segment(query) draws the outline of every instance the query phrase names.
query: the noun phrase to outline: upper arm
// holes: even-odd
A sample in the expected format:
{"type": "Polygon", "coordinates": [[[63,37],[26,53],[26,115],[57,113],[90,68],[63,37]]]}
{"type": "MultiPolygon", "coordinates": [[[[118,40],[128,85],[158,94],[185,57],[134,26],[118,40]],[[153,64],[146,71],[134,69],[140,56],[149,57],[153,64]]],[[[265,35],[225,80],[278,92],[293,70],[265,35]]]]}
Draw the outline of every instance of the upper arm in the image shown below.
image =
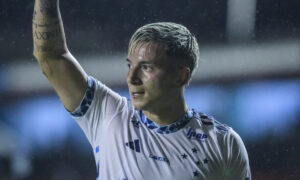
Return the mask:
{"type": "Polygon", "coordinates": [[[225,180],[249,180],[251,179],[251,175],[248,156],[244,143],[238,134],[231,129],[228,136],[227,141],[228,148],[227,155],[227,166],[225,174],[226,176],[225,180]]]}
{"type": "Polygon", "coordinates": [[[85,133],[90,143],[93,144],[97,138],[105,137],[101,135],[108,127],[112,122],[112,120],[120,120],[120,118],[114,118],[119,115],[128,113],[129,106],[126,98],[122,97],[117,93],[112,90],[103,84],[99,81],[90,76],[88,79],[88,87],[85,93],[85,95],[80,105],[71,114],[85,133]]]}
{"type": "Polygon", "coordinates": [[[47,56],[49,57],[41,57],[37,58],[39,62],[43,72],[55,90],[63,104],[67,110],[72,111],[79,105],[82,99],[87,88],[87,75],[84,71],[80,65],[72,55],[68,52],[63,54],[55,57],[47,56]]]}

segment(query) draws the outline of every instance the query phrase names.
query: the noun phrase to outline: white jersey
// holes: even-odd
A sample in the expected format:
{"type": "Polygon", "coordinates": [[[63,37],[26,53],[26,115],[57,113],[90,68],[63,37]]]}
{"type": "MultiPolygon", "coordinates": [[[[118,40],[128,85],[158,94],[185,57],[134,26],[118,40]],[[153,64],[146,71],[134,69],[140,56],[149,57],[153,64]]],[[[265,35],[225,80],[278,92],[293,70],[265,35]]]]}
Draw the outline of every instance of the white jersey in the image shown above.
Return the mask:
{"type": "Polygon", "coordinates": [[[112,180],[192,180],[196,179],[201,180],[250,180],[251,178],[247,152],[241,138],[229,127],[218,122],[212,118],[200,113],[190,110],[180,119],[170,125],[164,126],[159,125],[147,118],[141,110],[135,110],[130,101],[114,92],[100,82],[89,76],[88,82],[89,86],[86,92],[85,96],[80,105],[75,111],[71,113],[84,132],[93,148],[98,172],[97,179],[112,180]]]}

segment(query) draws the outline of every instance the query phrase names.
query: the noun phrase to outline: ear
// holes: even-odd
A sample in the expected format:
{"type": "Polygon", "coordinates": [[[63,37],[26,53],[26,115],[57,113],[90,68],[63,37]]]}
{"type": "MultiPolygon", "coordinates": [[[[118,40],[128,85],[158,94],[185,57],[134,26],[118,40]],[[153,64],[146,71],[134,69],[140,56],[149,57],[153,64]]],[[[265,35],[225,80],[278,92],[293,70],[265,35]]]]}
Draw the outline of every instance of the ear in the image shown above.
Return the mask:
{"type": "Polygon", "coordinates": [[[191,76],[191,71],[189,67],[183,66],[185,67],[180,68],[178,71],[179,75],[178,76],[178,80],[177,78],[176,85],[179,87],[181,87],[188,83],[189,80],[191,76]]]}

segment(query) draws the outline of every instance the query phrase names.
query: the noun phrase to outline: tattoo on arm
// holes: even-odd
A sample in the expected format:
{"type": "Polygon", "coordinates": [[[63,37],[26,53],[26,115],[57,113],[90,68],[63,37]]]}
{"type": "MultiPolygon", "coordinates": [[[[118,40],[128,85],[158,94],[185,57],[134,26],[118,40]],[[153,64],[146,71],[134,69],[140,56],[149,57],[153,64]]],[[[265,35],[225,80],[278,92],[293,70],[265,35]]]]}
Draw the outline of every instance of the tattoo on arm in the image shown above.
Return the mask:
{"type": "Polygon", "coordinates": [[[61,18],[59,14],[58,4],[58,0],[36,0],[35,8],[33,14],[33,20],[32,24],[33,32],[34,48],[34,52],[38,54],[35,55],[46,55],[42,53],[45,53],[48,55],[54,55],[59,54],[66,51],[65,39],[62,24],[61,18]]]}
{"type": "Polygon", "coordinates": [[[44,15],[50,17],[56,17],[57,15],[57,0],[40,0],[40,12],[44,15]]]}
{"type": "Polygon", "coordinates": [[[34,30],[34,35],[35,39],[40,40],[47,40],[52,39],[58,37],[59,33],[60,33],[60,29],[58,28],[52,31],[42,31],[34,30]]]}
{"type": "Polygon", "coordinates": [[[33,24],[35,28],[42,27],[48,27],[55,26],[59,24],[59,23],[58,19],[56,22],[52,23],[35,23],[33,20],[33,24]]]}

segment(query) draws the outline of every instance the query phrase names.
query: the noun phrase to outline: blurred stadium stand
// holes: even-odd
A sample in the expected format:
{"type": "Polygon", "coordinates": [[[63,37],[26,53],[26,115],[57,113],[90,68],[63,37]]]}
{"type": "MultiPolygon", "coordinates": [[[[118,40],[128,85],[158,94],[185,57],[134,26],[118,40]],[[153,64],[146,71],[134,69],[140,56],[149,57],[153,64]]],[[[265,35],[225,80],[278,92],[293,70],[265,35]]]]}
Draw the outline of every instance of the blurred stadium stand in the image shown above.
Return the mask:
{"type": "MultiPolygon", "coordinates": [[[[220,121],[231,126],[242,136],[248,150],[253,178],[257,180],[298,180],[300,176],[300,23],[300,0],[266,0],[262,1],[250,0],[220,0],[190,1],[168,0],[164,1],[154,0],[136,1],[132,0],[122,1],[113,0],[67,1],[61,0],[61,9],[69,48],[88,73],[98,78],[122,95],[127,96],[125,80],[126,72],[125,60],[128,41],[133,32],[143,24],[160,21],[170,21],[184,24],[195,34],[199,42],[201,59],[190,86],[186,92],[186,98],[190,107],[214,116],[220,121]]],[[[33,9],[33,1],[4,0],[0,2],[0,147],[0,179],[47,180],[73,179],[78,180],[96,179],[96,170],[91,148],[80,129],[67,113],[39,68],[38,64],[32,56],[32,42],[31,21],[33,9]]]]}

